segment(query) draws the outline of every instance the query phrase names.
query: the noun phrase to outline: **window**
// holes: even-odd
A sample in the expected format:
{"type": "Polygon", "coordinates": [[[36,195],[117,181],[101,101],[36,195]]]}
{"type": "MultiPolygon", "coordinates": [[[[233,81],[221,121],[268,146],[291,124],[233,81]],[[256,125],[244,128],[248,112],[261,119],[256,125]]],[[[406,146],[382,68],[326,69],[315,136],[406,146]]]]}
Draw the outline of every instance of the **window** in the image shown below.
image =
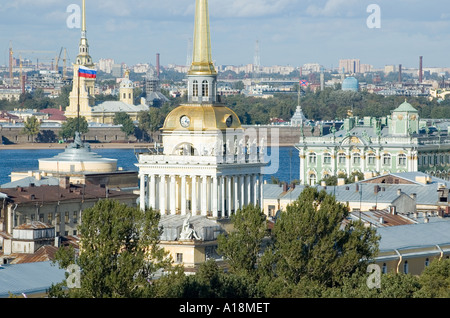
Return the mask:
{"type": "Polygon", "coordinates": [[[407,274],[408,274],[409,266],[408,265],[408,261],[405,261],[404,266],[404,273],[407,274]]]}
{"type": "Polygon", "coordinates": [[[406,166],[407,159],[406,155],[402,154],[400,154],[398,158],[398,165],[401,166],[406,166]]]}
{"type": "Polygon", "coordinates": [[[39,220],[40,222],[44,222],[44,214],[39,214],[39,220]]]}
{"type": "Polygon", "coordinates": [[[176,256],[176,263],[180,264],[183,263],[183,253],[177,253],[176,256]]]}
{"type": "Polygon", "coordinates": [[[311,174],[309,177],[309,185],[311,185],[311,186],[316,184],[317,180],[317,178],[316,174],[311,174]]]}
{"type": "Polygon", "coordinates": [[[341,164],[345,164],[346,162],[346,155],[342,153],[338,155],[338,163],[341,164]]]}
{"type": "Polygon", "coordinates": [[[429,262],[430,264],[429,259],[430,258],[426,258],[425,263],[425,267],[429,266],[429,262]]]}
{"type": "Polygon", "coordinates": [[[53,220],[53,215],[54,214],[50,213],[48,215],[48,224],[52,224],[53,220]]]}
{"type": "Polygon", "coordinates": [[[198,82],[199,81],[195,80],[193,82],[193,95],[194,97],[198,97],[198,82]]]}
{"type": "Polygon", "coordinates": [[[331,164],[331,155],[329,153],[325,153],[324,156],[324,164],[331,164]]]}
{"type": "Polygon", "coordinates": [[[386,166],[390,166],[391,164],[391,155],[389,154],[384,154],[383,157],[383,165],[386,166]]]}
{"type": "Polygon", "coordinates": [[[375,154],[372,153],[368,155],[368,165],[375,165],[376,163],[376,158],[375,154]]]}
{"type": "Polygon", "coordinates": [[[315,153],[311,153],[309,156],[309,164],[315,165],[317,160],[317,155],[315,153]]]}
{"type": "Polygon", "coordinates": [[[77,216],[77,211],[74,211],[73,214],[73,223],[76,224],[78,219],[77,216]]]}
{"type": "Polygon", "coordinates": [[[356,165],[360,165],[361,163],[361,158],[360,154],[357,154],[357,153],[353,155],[353,164],[356,165]]]}
{"type": "Polygon", "coordinates": [[[382,269],[382,273],[385,274],[387,273],[387,264],[385,263],[383,263],[382,269]]]}
{"type": "Polygon", "coordinates": [[[209,86],[208,81],[204,80],[202,83],[202,96],[207,97],[209,96],[209,86]]]}

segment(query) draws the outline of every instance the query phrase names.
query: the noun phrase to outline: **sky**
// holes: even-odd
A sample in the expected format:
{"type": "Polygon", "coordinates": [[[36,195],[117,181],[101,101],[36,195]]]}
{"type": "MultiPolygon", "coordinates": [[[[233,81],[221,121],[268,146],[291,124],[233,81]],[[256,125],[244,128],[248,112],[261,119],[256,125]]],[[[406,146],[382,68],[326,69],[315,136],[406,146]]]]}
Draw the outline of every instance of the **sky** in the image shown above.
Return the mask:
{"type": "MultiPolygon", "coordinates": [[[[298,66],[308,63],[318,63],[328,68],[337,67],[340,59],[356,58],[377,68],[392,65],[402,64],[404,68],[418,68],[419,56],[423,56],[424,67],[450,67],[450,1],[446,0],[220,0],[209,0],[212,52],[215,65],[243,65],[253,63],[258,41],[261,66],[286,65],[298,66]]],[[[91,55],[95,62],[102,58],[112,58],[117,62],[132,65],[140,63],[156,64],[156,54],[160,53],[162,65],[174,64],[186,65],[190,43],[193,35],[195,0],[86,0],[88,37],[91,55]]],[[[77,53],[81,30],[73,26],[74,11],[68,11],[71,5],[81,6],[81,0],[0,0],[0,64],[7,64],[10,42],[17,56],[44,60],[58,55],[62,47],[67,48],[69,60],[73,63],[77,53]]]]}

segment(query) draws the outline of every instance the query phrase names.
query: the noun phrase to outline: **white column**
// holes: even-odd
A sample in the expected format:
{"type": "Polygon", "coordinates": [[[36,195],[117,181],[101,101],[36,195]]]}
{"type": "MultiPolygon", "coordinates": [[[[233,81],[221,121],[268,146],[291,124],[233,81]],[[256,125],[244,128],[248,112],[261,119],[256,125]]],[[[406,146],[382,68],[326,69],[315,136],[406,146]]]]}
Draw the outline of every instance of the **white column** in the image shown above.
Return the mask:
{"type": "Polygon", "coordinates": [[[221,192],[221,201],[220,199],[221,205],[221,216],[224,217],[225,215],[225,181],[225,177],[223,176],[221,176],[220,184],[221,192]]]}
{"type": "Polygon", "coordinates": [[[192,204],[191,211],[192,215],[196,215],[197,211],[197,176],[192,176],[192,204]]]}
{"type": "Polygon", "coordinates": [[[245,177],[246,181],[246,188],[247,196],[246,201],[247,199],[246,205],[250,205],[251,201],[251,175],[249,175],[245,177]]]}
{"type": "Polygon", "coordinates": [[[234,206],[235,214],[239,208],[240,210],[239,203],[239,181],[238,176],[234,176],[234,206]]]}
{"type": "Polygon", "coordinates": [[[141,210],[145,210],[145,176],[146,175],[142,174],[140,176],[140,208],[141,210]]]}
{"type": "Polygon", "coordinates": [[[213,176],[212,179],[212,199],[211,197],[212,203],[212,209],[213,217],[216,218],[218,217],[218,181],[217,176],[213,176]]]}
{"type": "Polygon", "coordinates": [[[254,189],[254,196],[253,202],[254,206],[256,206],[258,202],[258,188],[259,190],[258,182],[259,184],[258,176],[255,174],[252,179],[253,179],[254,185],[253,183],[254,189]]]}
{"type": "Polygon", "coordinates": [[[207,178],[206,176],[202,176],[202,182],[201,201],[201,211],[203,216],[206,216],[207,214],[207,178]]]}
{"type": "Polygon", "coordinates": [[[227,180],[227,194],[228,200],[227,198],[228,212],[228,217],[231,217],[232,213],[232,206],[233,202],[232,195],[232,181],[231,176],[228,176],[226,182],[227,180]]]}
{"type": "Polygon", "coordinates": [[[149,200],[150,208],[155,209],[156,209],[156,196],[155,192],[156,188],[156,179],[155,175],[152,175],[151,174],[149,184],[150,182],[149,189],[149,200]]]}
{"type": "Polygon", "coordinates": [[[170,213],[171,215],[175,215],[176,213],[176,179],[175,175],[171,175],[170,178],[170,191],[169,195],[170,201],[170,213]]]}
{"type": "Polygon", "coordinates": [[[245,203],[245,176],[240,175],[240,206],[241,210],[246,204],[245,203]]]}
{"type": "Polygon", "coordinates": [[[163,215],[166,213],[166,205],[167,207],[166,200],[166,176],[161,174],[160,179],[160,214],[163,215]]]}
{"type": "Polygon", "coordinates": [[[181,213],[182,215],[186,215],[186,201],[187,203],[186,196],[186,176],[184,175],[182,176],[181,177],[181,213]]]}
{"type": "Polygon", "coordinates": [[[260,174],[259,177],[259,205],[262,211],[264,208],[264,193],[263,189],[264,185],[264,179],[262,174],[260,174]]]}

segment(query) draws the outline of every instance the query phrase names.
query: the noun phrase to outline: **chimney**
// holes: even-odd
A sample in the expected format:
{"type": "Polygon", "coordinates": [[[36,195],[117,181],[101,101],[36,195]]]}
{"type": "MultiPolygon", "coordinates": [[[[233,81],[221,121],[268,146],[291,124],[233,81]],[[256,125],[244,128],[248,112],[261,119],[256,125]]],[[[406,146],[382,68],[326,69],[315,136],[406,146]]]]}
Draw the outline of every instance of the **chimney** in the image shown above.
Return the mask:
{"type": "Polygon", "coordinates": [[[158,80],[160,77],[160,53],[157,53],[156,56],[156,72],[157,74],[156,73],[158,80]]]}
{"type": "Polygon", "coordinates": [[[61,177],[59,180],[59,184],[60,188],[65,189],[69,189],[70,185],[70,178],[68,177],[61,177]]]}
{"type": "Polygon", "coordinates": [[[287,192],[289,187],[288,188],[288,184],[287,183],[283,183],[283,192],[287,192]]]}
{"type": "Polygon", "coordinates": [[[409,196],[414,200],[418,199],[417,198],[417,194],[415,193],[413,193],[409,196]]]}
{"type": "Polygon", "coordinates": [[[423,56],[420,56],[419,67],[419,83],[422,83],[423,79],[423,56]]]}
{"type": "Polygon", "coordinates": [[[397,195],[400,196],[402,192],[401,189],[398,189],[397,191],[397,195]]]}
{"type": "Polygon", "coordinates": [[[376,185],[375,187],[374,185],[374,194],[378,194],[379,190],[380,192],[380,187],[376,185]]]}
{"type": "Polygon", "coordinates": [[[345,179],[343,178],[338,178],[338,180],[336,181],[338,181],[337,185],[340,186],[345,185],[345,179]]]}

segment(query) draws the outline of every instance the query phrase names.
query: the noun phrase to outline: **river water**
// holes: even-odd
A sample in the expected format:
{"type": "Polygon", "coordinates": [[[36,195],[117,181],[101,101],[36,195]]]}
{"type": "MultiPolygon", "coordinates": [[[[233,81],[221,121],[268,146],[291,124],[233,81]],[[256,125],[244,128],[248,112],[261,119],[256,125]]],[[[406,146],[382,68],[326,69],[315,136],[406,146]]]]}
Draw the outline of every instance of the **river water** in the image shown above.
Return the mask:
{"type": "MultiPolygon", "coordinates": [[[[10,176],[11,172],[20,172],[33,170],[37,170],[39,165],[38,160],[41,159],[54,157],[65,150],[59,149],[37,149],[35,150],[0,150],[0,185],[10,182],[10,176]]],[[[275,151],[268,150],[271,165],[265,170],[269,173],[264,175],[264,180],[270,181],[272,176],[282,181],[288,182],[299,179],[299,160],[298,151],[293,147],[282,147],[275,151]]],[[[104,158],[118,159],[118,167],[122,167],[125,170],[137,171],[139,169],[134,165],[138,162],[133,149],[93,149],[92,151],[98,154],[104,158]]]]}

